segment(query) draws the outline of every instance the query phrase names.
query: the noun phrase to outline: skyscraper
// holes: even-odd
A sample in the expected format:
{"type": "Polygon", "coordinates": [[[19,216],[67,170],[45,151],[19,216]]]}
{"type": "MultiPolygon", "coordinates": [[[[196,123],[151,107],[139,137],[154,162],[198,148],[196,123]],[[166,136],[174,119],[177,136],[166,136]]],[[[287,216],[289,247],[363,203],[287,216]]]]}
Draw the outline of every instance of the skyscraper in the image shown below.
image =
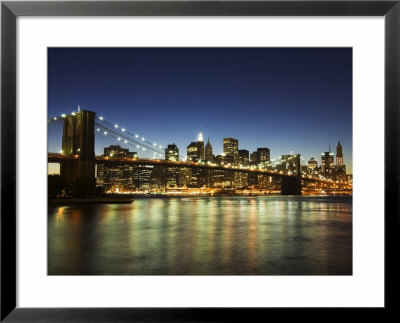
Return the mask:
{"type": "Polygon", "coordinates": [[[190,161],[198,161],[200,158],[200,152],[198,142],[191,142],[187,147],[187,159],[190,161]]]}
{"type": "MultiPolygon", "coordinates": [[[[178,186],[179,182],[179,174],[180,169],[176,167],[166,167],[165,171],[165,175],[166,187],[169,187],[178,186]]],[[[174,144],[169,144],[165,150],[165,160],[176,161],[180,160],[179,159],[179,151],[178,147],[174,144]]]]}
{"type": "Polygon", "coordinates": [[[334,168],[334,155],[331,151],[327,152],[321,153],[321,163],[322,171],[327,171],[325,170],[330,169],[334,168]]]}
{"type": "Polygon", "coordinates": [[[177,146],[173,143],[173,144],[168,145],[166,149],[165,150],[165,160],[176,161],[180,160],[179,159],[179,150],[177,146]]]}
{"type": "Polygon", "coordinates": [[[238,150],[239,160],[240,164],[245,166],[249,164],[249,151],[244,149],[240,150],[238,150]]]}
{"type": "Polygon", "coordinates": [[[336,166],[343,166],[343,156],[342,147],[340,143],[340,141],[339,141],[337,146],[336,149],[336,166]]]}
{"type": "Polygon", "coordinates": [[[197,141],[199,152],[199,158],[200,160],[204,160],[205,159],[204,142],[203,136],[201,131],[197,137],[197,141]]]}
{"type": "Polygon", "coordinates": [[[269,163],[270,161],[270,149],[268,148],[257,148],[258,162],[259,163],[264,164],[264,165],[269,163]]]}
{"type": "Polygon", "coordinates": [[[213,156],[212,147],[210,143],[209,139],[209,137],[206,145],[205,148],[205,160],[208,161],[213,161],[213,156]]]}
{"type": "Polygon", "coordinates": [[[235,164],[238,163],[239,160],[238,155],[238,140],[233,138],[224,138],[223,141],[223,147],[225,156],[229,156],[233,157],[233,161],[235,164]]]}

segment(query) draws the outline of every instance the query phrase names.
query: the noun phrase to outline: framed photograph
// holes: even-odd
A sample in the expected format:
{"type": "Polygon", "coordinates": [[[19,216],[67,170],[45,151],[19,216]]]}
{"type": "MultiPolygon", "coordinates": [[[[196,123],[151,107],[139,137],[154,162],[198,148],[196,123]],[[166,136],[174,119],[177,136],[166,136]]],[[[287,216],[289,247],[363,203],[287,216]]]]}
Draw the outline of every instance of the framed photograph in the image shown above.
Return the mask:
{"type": "Polygon", "coordinates": [[[400,4],[396,1],[209,1],[36,2],[3,1],[1,7],[1,55],[2,59],[1,148],[1,320],[6,322],[33,321],[75,322],[88,321],[234,321],[240,315],[261,315],[266,310],[313,308],[375,308],[378,316],[395,306],[389,290],[398,285],[394,266],[398,234],[398,191],[399,27],[400,4]]]}

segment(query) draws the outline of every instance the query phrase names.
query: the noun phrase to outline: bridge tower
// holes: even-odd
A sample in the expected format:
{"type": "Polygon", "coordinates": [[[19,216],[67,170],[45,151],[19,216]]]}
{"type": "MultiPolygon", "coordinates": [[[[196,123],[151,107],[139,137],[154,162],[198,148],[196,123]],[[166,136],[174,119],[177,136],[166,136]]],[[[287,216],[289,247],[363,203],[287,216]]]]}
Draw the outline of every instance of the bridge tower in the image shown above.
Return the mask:
{"type": "Polygon", "coordinates": [[[295,154],[297,155],[293,155],[294,157],[293,163],[296,170],[296,176],[286,177],[282,178],[281,187],[281,195],[302,195],[301,186],[301,169],[300,158],[300,154],[295,154]]]}
{"type": "Polygon", "coordinates": [[[95,112],[81,110],[73,115],[66,116],[63,121],[62,152],[69,155],[78,155],[79,159],[72,162],[65,162],[60,165],[60,174],[69,182],[81,177],[95,178],[95,151],[94,147],[95,141],[94,128],[95,112]]]}

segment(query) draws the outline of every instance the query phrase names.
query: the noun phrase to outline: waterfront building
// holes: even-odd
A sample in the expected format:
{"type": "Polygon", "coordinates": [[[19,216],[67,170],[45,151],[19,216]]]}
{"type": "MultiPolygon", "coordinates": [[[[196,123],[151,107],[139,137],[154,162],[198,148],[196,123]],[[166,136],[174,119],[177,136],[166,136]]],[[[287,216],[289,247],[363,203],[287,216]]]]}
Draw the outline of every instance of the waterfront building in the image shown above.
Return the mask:
{"type": "Polygon", "coordinates": [[[327,152],[321,153],[321,167],[323,172],[325,172],[330,169],[333,169],[334,167],[334,155],[331,151],[327,152]]]}
{"type": "Polygon", "coordinates": [[[244,149],[240,149],[242,150],[238,150],[239,160],[240,164],[244,166],[248,165],[249,163],[249,151],[244,149]]]}
{"type": "Polygon", "coordinates": [[[150,179],[152,174],[155,167],[151,166],[140,165],[134,167],[133,174],[132,178],[134,187],[137,191],[148,191],[150,187],[150,179]]]}
{"type": "Polygon", "coordinates": [[[339,141],[337,146],[336,149],[336,166],[341,166],[345,165],[343,163],[343,156],[342,147],[340,141],[339,141]]]}
{"type": "Polygon", "coordinates": [[[130,152],[129,149],[125,148],[123,148],[119,145],[111,145],[109,146],[104,148],[104,152],[103,156],[114,157],[125,157],[136,158],[138,157],[137,152],[130,152]]]}
{"type": "Polygon", "coordinates": [[[270,149],[268,148],[257,148],[257,163],[259,164],[266,165],[270,163],[270,149]]]}
{"type": "MultiPolygon", "coordinates": [[[[166,167],[165,172],[165,176],[166,186],[167,188],[171,187],[175,187],[179,185],[179,181],[180,169],[177,167],[166,167]]],[[[165,160],[174,161],[179,161],[179,150],[177,146],[173,143],[173,144],[168,145],[166,149],[165,150],[165,160]]]]}
{"type": "Polygon", "coordinates": [[[179,150],[175,143],[168,145],[166,149],[165,147],[165,160],[175,161],[179,161],[179,150]]]}
{"type": "Polygon", "coordinates": [[[205,148],[205,161],[209,161],[212,162],[214,157],[213,155],[212,146],[210,143],[209,139],[209,137],[206,145],[205,148]]]}
{"type": "MultiPolygon", "coordinates": [[[[132,176],[135,168],[134,166],[129,164],[125,165],[118,164],[111,166],[106,166],[103,164],[98,164],[97,167],[96,185],[103,187],[105,192],[115,192],[119,193],[132,191],[135,187],[132,176]]],[[[130,152],[129,149],[123,148],[118,145],[111,145],[104,148],[104,152],[103,156],[108,157],[111,159],[116,158],[126,157],[131,158],[137,158],[137,152],[130,152]]]]}
{"type": "Polygon", "coordinates": [[[250,164],[253,165],[258,165],[258,152],[256,151],[250,154],[250,164]]]}
{"type": "Polygon", "coordinates": [[[199,147],[198,142],[191,142],[187,147],[187,157],[188,161],[195,161],[195,162],[200,160],[200,151],[199,147]]]}
{"type": "Polygon", "coordinates": [[[233,138],[229,138],[224,138],[223,141],[223,149],[225,156],[231,156],[233,159],[233,163],[236,164],[239,162],[238,153],[238,140],[233,138]]]}
{"type": "Polygon", "coordinates": [[[307,165],[307,174],[317,178],[319,174],[318,162],[317,161],[314,157],[311,157],[308,162],[307,165]]]}

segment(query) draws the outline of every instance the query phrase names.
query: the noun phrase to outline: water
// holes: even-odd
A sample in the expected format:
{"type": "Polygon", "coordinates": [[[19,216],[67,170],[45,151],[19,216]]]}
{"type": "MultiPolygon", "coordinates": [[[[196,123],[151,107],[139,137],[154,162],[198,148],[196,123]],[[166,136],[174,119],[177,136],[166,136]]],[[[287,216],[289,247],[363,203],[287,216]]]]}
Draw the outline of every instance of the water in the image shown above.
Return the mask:
{"type": "Polygon", "coordinates": [[[208,197],[136,199],[132,204],[99,204],[49,207],[48,222],[48,275],[352,275],[352,197],[303,197],[265,196],[261,197],[208,197]]]}

